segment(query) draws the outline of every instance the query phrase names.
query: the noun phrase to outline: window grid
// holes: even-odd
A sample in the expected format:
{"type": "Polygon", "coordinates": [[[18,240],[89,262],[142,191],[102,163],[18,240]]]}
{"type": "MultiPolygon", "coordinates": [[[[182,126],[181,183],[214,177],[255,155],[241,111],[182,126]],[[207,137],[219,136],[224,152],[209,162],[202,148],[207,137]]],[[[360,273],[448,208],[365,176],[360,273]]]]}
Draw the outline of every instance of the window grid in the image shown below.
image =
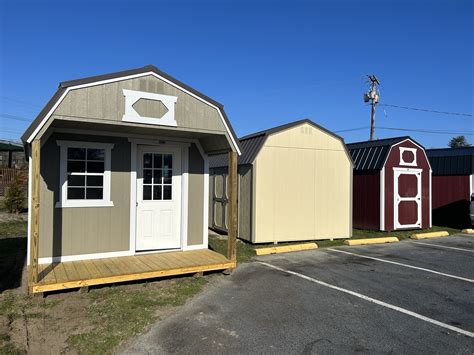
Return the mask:
{"type": "Polygon", "coordinates": [[[152,153],[143,153],[143,200],[172,200],[172,154],[152,153]]]}
{"type": "Polygon", "coordinates": [[[69,162],[84,162],[84,172],[78,171],[67,171],[68,191],[68,199],[81,200],[103,200],[103,192],[105,169],[105,149],[69,147],[67,150],[67,170],[69,170],[69,162]],[[102,163],[102,172],[88,172],[89,161],[91,163],[102,163]],[[73,150],[84,150],[84,159],[69,158],[69,153],[73,150]],[[102,157],[101,159],[92,159],[88,158],[89,154],[89,151],[98,151],[102,157]],[[77,181],[82,179],[73,179],[73,177],[84,177],[83,182],[79,184],[77,181]],[[73,180],[77,180],[74,184],[69,182],[73,180]],[[97,177],[102,179],[93,179],[97,177]],[[96,182],[92,181],[96,180],[96,182]]]}

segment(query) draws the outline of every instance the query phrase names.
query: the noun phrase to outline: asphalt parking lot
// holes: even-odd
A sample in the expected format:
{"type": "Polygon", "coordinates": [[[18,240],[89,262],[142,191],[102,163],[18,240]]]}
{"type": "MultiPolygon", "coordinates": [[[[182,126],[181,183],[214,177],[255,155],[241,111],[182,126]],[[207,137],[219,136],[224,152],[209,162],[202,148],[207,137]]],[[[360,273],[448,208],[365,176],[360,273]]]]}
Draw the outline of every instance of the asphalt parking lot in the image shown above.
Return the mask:
{"type": "Polygon", "coordinates": [[[147,333],[135,339],[124,352],[129,353],[306,353],[458,353],[474,353],[474,236],[460,235],[436,239],[367,246],[332,248],[260,257],[257,262],[242,265],[231,275],[214,284],[171,317],[157,324],[147,333]]]}

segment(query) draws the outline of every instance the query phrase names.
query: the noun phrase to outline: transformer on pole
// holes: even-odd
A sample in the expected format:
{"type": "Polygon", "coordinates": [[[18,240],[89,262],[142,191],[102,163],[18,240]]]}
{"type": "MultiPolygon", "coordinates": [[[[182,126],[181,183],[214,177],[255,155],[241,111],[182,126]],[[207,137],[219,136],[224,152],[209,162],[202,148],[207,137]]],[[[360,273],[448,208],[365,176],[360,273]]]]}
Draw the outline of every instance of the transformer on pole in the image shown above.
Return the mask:
{"type": "Polygon", "coordinates": [[[371,85],[369,90],[365,93],[364,94],[364,102],[371,102],[371,119],[370,138],[371,142],[374,138],[375,128],[375,107],[376,105],[379,101],[379,94],[378,85],[380,85],[379,81],[378,80],[375,75],[368,75],[369,80],[371,85]]]}

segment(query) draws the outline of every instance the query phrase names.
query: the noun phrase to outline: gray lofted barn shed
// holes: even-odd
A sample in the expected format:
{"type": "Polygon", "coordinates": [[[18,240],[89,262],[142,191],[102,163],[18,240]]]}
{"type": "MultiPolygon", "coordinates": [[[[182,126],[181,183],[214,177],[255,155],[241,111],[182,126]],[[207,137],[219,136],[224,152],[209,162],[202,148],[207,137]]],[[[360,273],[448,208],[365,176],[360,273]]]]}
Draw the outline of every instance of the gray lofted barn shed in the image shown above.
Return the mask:
{"type": "MultiPolygon", "coordinates": [[[[41,292],[100,284],[236,267],[234,238],[229,238],[229,254],[227,258],[208,249],[208,163],[210,155],[227,153],[232,167],[236,169],[236,156],[241,152],[237,140],[222,105],[153,66],[139,68],[60,83],[58,90],[26,131],[22,138],[30,161],[28,257],[30,292],[41,292]]],[[[234,197],[231,210],[236,209],[234,197]]],[[[232,181],[236,181],[236,174],[232,174],[232,181]]],[[[237,220],[232,214],[231,222],[237,220]]]]}

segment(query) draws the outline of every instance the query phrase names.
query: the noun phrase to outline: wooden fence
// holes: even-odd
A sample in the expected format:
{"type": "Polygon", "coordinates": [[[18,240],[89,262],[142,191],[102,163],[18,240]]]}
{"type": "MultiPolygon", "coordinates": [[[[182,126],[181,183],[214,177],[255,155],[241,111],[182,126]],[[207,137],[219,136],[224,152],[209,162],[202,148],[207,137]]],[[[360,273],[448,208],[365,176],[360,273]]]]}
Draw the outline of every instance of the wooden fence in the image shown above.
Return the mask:
{"type": "Polygon", "coordinates": [[[27,189],[28,173],[27,169],[2,168],[1,168],[0,169],[0,196],[4,196],[6,191],[6,188],[10,185],[13,180],[15,176],[19,176],[26,191],[27,189]]]}

